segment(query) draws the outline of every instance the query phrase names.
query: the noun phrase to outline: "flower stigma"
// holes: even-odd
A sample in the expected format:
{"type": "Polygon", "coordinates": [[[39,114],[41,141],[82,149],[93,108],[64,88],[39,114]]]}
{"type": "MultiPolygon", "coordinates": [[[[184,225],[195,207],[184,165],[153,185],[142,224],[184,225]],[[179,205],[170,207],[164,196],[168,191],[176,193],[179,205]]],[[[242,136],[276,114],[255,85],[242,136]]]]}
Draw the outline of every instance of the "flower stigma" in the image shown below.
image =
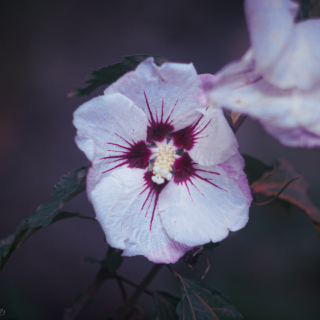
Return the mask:
{"type": "Polygon", "coordinates": [[[163,144],[163,145],[156,149],[154,165],[152,171],[153,171],[153,175],[151,178],[153,182],[159,184],[163,184],[165,181],[165,179],[169,181],[172,179],[172,173],[173,169],[172,167],[174,163],[176,154],[176,151],[174,147],[163,144]]]}

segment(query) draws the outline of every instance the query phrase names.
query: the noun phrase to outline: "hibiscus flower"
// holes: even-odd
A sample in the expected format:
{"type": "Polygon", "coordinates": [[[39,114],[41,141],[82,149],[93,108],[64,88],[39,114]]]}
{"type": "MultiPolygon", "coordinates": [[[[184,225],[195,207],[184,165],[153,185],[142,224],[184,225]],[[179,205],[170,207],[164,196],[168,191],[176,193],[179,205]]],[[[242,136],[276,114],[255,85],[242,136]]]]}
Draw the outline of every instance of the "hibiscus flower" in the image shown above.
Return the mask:
{"type": "Polygon", "coordinates": [[[200,81],[192,64],[165,63],[160,67],[154,64],[153,58],[149,58],[139,65],[136,70],[128,73],[106,89],[103,96],[96,97],[79,107],[74,114],[74,124],[77,129],[76,143],[92,163],[87,176],[87,190],[88,196],[94,207],[97,218],[105,232],[107,241],[112,247],[123,249],[124,256],[144,255],[150,260],[157,263],[174,263],[191,247],[222,240],[228,235],[229,230],[235,231],[246,225],[251,197],[246,177],[243,171],[244,162],[237,150],[238,144],[220,109],[210,109],[198,103],[200,81]]]}
{"type": "Polygon", "coordinates": [[[320,147],[320,47],[320,19],[312,19],[296,22],[299,4],[288,0],[245,0],[245,10],[251,42],[251,47],[239,61],[232,62],[207,81],[205,89],[212,105],[218,105],[247,114],[253,118],[259,120],[267,132],[285,145],[293,147],[320,147]]]}

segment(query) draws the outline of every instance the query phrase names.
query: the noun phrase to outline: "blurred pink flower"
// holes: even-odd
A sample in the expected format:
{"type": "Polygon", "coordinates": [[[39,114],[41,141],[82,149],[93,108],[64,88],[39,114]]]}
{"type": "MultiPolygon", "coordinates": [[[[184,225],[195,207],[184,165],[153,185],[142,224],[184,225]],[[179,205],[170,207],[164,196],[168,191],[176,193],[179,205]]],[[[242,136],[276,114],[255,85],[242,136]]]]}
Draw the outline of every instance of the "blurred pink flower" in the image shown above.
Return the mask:
{"type": "Polygon", "coordinates": [[[245,9],[251,42],[251,47],[239,61],[232,62],[217,73],[215,78],[208,79],[206,86],[207,97],[213,105],[217,105],[245,113],[261,122],[266,131],[285,145],[293,147],[320,147],[320,139],[320,23],[320,19],[310,19],[299,22],[295,22],[299,5],[288,0],[246,0],[245,9]]]}
{"type": "Polygon", "coordinates": [[[159,68],[150,57],[138,66],[136,70],[126,74],[116,82],[105,90],[104,95],[90,100],[77,109],[74,114],[74,124],[77,129],[76,143],[92,163],[87,179],[87,188],[88,196],[94,207],[98,219],[106,235],[107,241],[112,247],[123,249],[126,256],[145,255],[149,260],[159,263],[175,263],[190,247],[223,240],[230,230],[235,231],[243,227],[248,219],[248,209],[251,202],[251,197],[246,177],[243,171],[244,162],[237,150],[238,144],[220,109],[211,109],[198,104],[200,81],[192,64],[165,63],[159,68]]]}

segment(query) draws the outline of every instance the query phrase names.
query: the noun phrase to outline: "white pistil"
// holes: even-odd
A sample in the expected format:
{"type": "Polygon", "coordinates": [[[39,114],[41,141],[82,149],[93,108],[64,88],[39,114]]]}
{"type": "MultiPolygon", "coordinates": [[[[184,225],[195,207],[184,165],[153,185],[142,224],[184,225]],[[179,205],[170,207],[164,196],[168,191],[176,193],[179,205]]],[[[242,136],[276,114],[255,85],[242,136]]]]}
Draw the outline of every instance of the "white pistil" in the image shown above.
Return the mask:
{"type": "Polygon", "coordinates": [[[164,179],[167,179],[168,181],[172,179],[172,166],[175,160],[175,151],[174,151],[172,146],[170,146],[162,145],[158,150],[156,154],[155,155],[155,160],[154,164],[153,171],[154,176],[152,176],[152,181],[158,184],[160,184],[164,183],[164,179]]]}
{"type": "Polygon", "coordinates": [[[164,183],[164,179],[159,175],[161,174],[157,174],[157,175],[151,177],[152,181],[158,184],[160,184],[164,183]]]}

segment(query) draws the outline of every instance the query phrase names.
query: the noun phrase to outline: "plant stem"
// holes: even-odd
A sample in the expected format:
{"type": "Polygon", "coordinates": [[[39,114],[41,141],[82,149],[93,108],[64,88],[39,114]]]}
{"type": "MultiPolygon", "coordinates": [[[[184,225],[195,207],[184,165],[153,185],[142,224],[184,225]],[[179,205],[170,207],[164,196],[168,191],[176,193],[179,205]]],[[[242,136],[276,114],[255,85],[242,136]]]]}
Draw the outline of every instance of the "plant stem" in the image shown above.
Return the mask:
{"type": "MultiPolygon", "coordinates": [[[[87,305],[90,300],[96,293],[99,289],[100,287],[107,279],[114,278],[115,272],[114,272],[107,267],[102,265],[90,286],[84,294],[79,300],[75,302],[73,306],[65,310],[64,314],[63,315],[63,320],[74,320],[79,314],[87,305]]],[[[105,256],[107,257],[109,255],[116,250],[111,247],[109,247],[105,256]]],[[[120,286],[120,290],[122,291],[122,289],[120,286]]]]}
{"type": "Polygon", "coordinates": [[[241,114],[234,124],[231,127],[234,133],[235,134],[238,130],[245,120],[247,116],[248,115],[241,114]]]}
{"type": "Polygon", "coordinates": [[[131,311],[137,299],[138,299],[142,292],[144,292],[146,288],[158,273],[162,267],[164,265],[160,264],[155,264],[146,276],[133,294],[124,306],[118,313],[115,317],[114,319],[117,320],[126,320],[130,314],[131,311]]]}
{"type": "Polygon", "coordinates": [[[74,320],[79,314],[86,306],[90,300],[96,293],[102,284],[108,279],[113,277],[113,272],[109,270],[109,269],[105,267],[101,267],[99,271],[94,280],[83,296],[70,308],[66,309],[63,316],[63,320],[74,320]]]}
{"type": "Polygon", "coordinates": [[[121,292],[122,298],[124,303],[128,302],[126,301],[128,300],[126,291],[122,282],[122,279],[120,277],[116,277],[116,280],[119,286],[121,292]]]}
{"type": "MultiPolygon", "coordinates": [[[[137,288],[140,287],[138,286],[140,285],[135,282],[122,276],[117,274],[116,277],[118,279],[120,279],[125,282],[137,288]]],[[[151,296],[153,295],[155,291],[147,288],[146,289],[145,287],[144,292],[147,294],[151,296]]]]}

